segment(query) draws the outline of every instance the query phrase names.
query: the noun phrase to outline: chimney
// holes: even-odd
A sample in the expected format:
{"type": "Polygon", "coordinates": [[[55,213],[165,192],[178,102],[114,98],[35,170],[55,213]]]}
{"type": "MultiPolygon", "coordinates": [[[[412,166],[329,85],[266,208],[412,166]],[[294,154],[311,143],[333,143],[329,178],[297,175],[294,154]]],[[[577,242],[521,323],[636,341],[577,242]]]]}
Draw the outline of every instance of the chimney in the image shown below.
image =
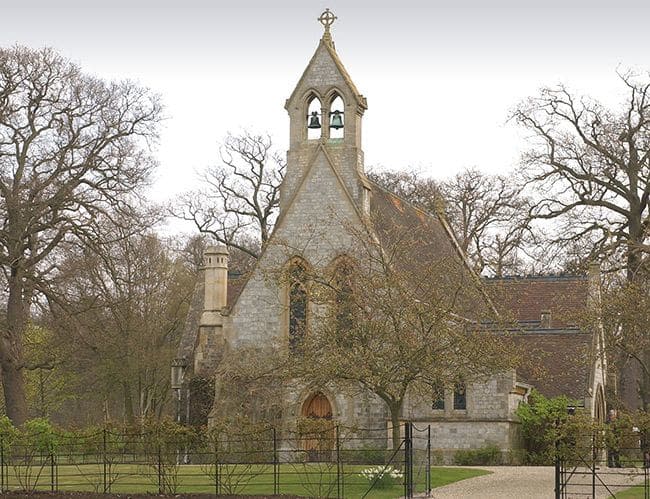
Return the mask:
{"type": "Polygon", "coordinates": [[[211,246],[207,248],[204,254],[205,287],[204,302],[204,311],[219,311],[227,305],[228,261],[229,252],[223,244],[218,246],[211,246]]]}
{"type": "Polygon", "coordinates": [[[551,329],[552,315],[550,310],[546,309],[541,311],[540,323],[540,327],[543,329],[551,329]]]}
{"type": "Polygon", "coordinates": [[[589,264],[588,273],[588,295],[587,304],[589,308],[598,307],[600,303],[601,277],[601,267],[599,262],[593,262],[589,264]]]}

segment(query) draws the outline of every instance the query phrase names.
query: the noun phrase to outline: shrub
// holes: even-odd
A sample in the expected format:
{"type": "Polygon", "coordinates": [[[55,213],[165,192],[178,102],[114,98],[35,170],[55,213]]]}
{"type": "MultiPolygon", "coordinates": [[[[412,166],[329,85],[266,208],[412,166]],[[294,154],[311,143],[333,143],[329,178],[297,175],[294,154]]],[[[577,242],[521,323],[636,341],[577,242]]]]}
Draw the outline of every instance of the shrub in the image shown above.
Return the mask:
{"type": "MultiPolygon", "coordinates": [[[[548,465],[553,464],[556,448],[556,442],[574,442],[573,447],[575,447],[576,439],[582,435],[591,434],[591,420],[582,413],[578,412],[573,415],[569,416],[567,409],[572,403],[567,397],[563,396],[552,398],[548,398],[533,390],[527,403],[521,404],[517,409],[516,413],[521,423],[521,430],[526,453],[524,459],[526,464],[539,465],[548,465]]],[[[570,450],[571,445],[567,445],[567,450],[570,450]]]]}
{"type": "Polygon", "coordinates": [[[485,465],[497,465],[501,464],[501,450],[494,444],[491,443],[477,449],[459,450],[454,455],[454,464],[466,466],[485,465]]]}

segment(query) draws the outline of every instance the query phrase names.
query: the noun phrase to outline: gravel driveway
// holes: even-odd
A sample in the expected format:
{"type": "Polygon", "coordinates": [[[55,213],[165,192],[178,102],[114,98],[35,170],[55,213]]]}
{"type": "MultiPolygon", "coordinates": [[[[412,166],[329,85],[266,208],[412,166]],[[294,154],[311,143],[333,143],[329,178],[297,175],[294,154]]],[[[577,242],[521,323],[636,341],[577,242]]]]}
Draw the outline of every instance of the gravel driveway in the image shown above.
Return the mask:
{"type": "MultiPolygon", "coordinates": [[[[460,481],[449,485],[434,489],[430,497],[438,499],[464,498],[507,499],[552,499],[554,495],[554,467],[504,466],[498,467],[477,467],[490,471],[491,474],[460,481]]],[[[608,484],[609,488],[612,492],[619,491],[643,480],[643,470],[627,469],[616,470],[610,469],[603,469],[607,474],[602,476],[603,481],[608,484]]],[[[591,474],[585,475],[577,473],[571,479],[572,484],[586,484],[583,486],[571,485],[569,497],[590,497],[591,491],[591,474]]],[[[611,497],[610,493],[603,487],[597,487],[596,499],[611,497]]],[[[422,494],[416,497],[427,497],[422,494]]]]}

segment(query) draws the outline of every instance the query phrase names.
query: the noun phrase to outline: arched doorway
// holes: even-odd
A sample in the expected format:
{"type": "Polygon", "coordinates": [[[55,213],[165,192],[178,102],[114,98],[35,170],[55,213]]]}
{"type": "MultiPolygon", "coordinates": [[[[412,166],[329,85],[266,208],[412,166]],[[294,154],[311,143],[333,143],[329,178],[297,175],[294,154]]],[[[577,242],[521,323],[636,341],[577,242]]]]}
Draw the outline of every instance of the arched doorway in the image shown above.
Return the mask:
{"type": "Polygon", "coordinates": [[[301,411],[301,415],[303,419],[300,431],[302,440],[301,445],[306,455],[306,460],[311,461],[327,461],[331,459],[331,453],[334,449],[335,439],[334,426],[332,422],[333,413],[332,406],[327,397],[320,391],[314,393],[307,398],[303,404],[301,411]]]}
{"type": "Polygon", "coordinates": [[[332,419],[332,407],[327,397],[321,392],[316,392],[307,399],[303,405],[302,412],[303,417],[319,419],[332,419]]]}

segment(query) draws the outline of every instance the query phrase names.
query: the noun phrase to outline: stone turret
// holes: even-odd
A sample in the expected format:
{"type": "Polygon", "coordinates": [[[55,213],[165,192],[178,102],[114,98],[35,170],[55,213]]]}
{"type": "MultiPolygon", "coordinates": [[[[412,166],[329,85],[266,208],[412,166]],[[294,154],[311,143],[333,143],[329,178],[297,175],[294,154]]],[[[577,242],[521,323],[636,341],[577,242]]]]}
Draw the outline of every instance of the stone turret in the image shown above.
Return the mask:
{"type": "Polygon", "coordinates": [[[219,246],[211,246],[206,249],[204,256],[205,288],[204,301],[204,312],[211,312],[220,311],[226,306],[227,302],[228,266],[228,260],[229,252],[225,246],[221,245],[219,246]]]}
{"type": "Polygon", "coordinates": [[[225,340],[224,333],[224,317],[222,313],[227,304],[228,268],[228,260],[229,252],[224,245],[208,247],[204,254],[204,303],[199,326],[199,331],[194,360],[194,372],[201,374],[214,368],[215,362],[223,349],[225,340]]]}

